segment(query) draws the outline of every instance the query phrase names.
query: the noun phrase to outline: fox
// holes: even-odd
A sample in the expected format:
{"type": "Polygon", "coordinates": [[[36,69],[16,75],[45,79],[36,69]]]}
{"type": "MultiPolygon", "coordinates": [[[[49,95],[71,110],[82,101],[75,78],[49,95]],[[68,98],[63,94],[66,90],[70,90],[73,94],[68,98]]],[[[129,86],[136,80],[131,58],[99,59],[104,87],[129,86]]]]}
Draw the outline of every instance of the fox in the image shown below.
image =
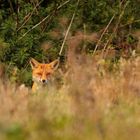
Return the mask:
{"type": "Polygon", "coordinates": [[[37,59],[32,58],[30,59],[30,63],[32,70],[32,79],[33,83],[32,88],[32,92],[34,93],[42,89],[43,89],[43,87],[47,85],[51,79],[51,77],[56,69],[58,68],[59,63],[59,59],[57,59],[49,63],[41,63],[36,60],[37,59]]]}

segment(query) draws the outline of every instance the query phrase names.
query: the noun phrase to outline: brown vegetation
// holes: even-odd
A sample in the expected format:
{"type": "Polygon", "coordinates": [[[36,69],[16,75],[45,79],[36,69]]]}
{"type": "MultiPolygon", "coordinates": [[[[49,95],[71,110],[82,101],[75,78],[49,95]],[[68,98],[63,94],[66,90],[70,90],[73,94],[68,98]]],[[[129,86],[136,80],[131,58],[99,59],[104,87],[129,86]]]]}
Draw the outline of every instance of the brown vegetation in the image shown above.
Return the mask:
{"type": "Polygon", "coordinates": [[[11,139],[12,137],[15,139],[27,139],[34,140],[38,139],[45,140],[46,138],[51,139],[77,139],[82,140],[94,138],[95,140],[104,139],[123,139],[132,138],[129,132],[135,132],[134,139],[138,139],[140,127],[139,118],[139,113],[140,108],[139,104],[140,88],[140,57],[133,57],[128,60],[121,58],[118,63],[114,63],[100,59],[95,61],[94,57],[83,54],[78,55],[73,52],[73,48],[69,47],[67,67],[68,71],[64,73],[62,78],[63,84],[58,90],[55,85],[33,95],[25,86],[18,88],[7,81],[6,84],[1,83],[0,88],[0,104],[1,108],[0,113],[0,124],[2,131],[0,138],[5,139],[11,139]]]}

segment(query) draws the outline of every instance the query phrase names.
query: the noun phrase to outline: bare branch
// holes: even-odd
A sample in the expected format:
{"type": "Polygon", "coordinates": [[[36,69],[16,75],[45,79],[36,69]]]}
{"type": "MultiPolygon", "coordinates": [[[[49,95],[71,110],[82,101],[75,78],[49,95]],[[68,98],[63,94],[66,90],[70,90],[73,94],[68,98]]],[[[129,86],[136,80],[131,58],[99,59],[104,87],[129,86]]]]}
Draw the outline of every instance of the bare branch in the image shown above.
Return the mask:
{"type": "Polygon", "coordinates": [[[34,7],[33,11],[26,16],[27,17],[23,24],[16,30],[19,31],[29,20],[33,14],[36,10],[37,7],[41,4],[43,0],[42,0],[34,7]]]}
{"type": "MultiPolygon", "coordinates": [[[[38,23],[35,25],[21,36],[18,40],[20,40],[27,35],[27,34],[38,26],[51,16],[53,14],[50,14],[48,15],[44,18],[38,23]]],[[[58,10],[68,3],[69,2],[71,1],[69,0],[68,0],[61,5],[57,7],[57,11],[58,10]]]]}
{"type": "Polygon", "coordinates": [[[77,8],[79,4],[79,1],[81,0],[78,0],[77,3],[77,5],[74,12],[69,25],[64,38],[61,48],[59,53],[59,57],[61,55],[63,50],[64,46],[65,43],[69,32],[72,24],[75,16],[76,14],[77,8]]]}

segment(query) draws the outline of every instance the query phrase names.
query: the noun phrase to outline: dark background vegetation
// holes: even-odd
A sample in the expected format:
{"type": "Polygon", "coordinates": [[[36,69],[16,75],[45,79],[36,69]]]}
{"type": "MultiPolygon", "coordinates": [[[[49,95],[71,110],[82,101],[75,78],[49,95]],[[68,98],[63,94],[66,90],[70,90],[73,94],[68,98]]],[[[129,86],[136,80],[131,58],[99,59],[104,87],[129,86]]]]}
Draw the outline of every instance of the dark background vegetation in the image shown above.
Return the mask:
{"type": "MultiPolygon", "coordinates": [[[[63,40],[68,26],[71,18],[76,7],[77,0],[13,0],[3,1],[5,0],[0,0],[0,53],[1,71],[3,70],[11,79],[11,81],[19,83],[24,83],[27,85],[31,85],[31,70],[29,64],[29,59],[32,57],[36,59],[41,62],[49,62],[57,58],[63,40]]],[[[110,49],[116,51],[114,58],[126,57],[127,58],[131,57],[133,50],[139,51],[137,45],[139,36],[135,33],[139,30],[140,26],[140,21],[139,17],[140,11],[140,0],[80,0],[76,13],[76,15],[71,28],[69,37],[74,37],[79,32],[86,34],[97,33],[97,40],[87,41],[89,40],[84,40],[79,47],[81,48],[77,50],[81,53],[82,48],[84,47],[84,53],[92,55],[97,46],[97,50],[105,50],[110,49]],[[98,41],[100,37],[106,29],[104,35],[100,42],[98,41]],[[106,30],[107,24],[110,27],[106,30]],[[111,25],[109,23],[112,18],[111,25]]],[[[66,59],[67,54],[67,50],[68,46],[65,44],[65,48],[62,54],[66,59]]]]}

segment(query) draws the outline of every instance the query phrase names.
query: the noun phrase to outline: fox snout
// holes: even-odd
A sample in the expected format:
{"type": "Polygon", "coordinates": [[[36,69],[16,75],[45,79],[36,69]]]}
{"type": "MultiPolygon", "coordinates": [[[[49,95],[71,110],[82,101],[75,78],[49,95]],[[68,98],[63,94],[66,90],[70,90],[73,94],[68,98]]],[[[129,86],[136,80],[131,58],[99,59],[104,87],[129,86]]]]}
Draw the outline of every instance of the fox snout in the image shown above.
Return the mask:
{"type": "Polygon", "coordinates": [[[42,84],[47,84],[50,79],[50,77],[45,77],[47,78],[41,78],[40,81],[42,84]]]}
{"type": "Polygon", "coordinates": [[[49,80],[42,79],[41,82],[43,83],[47,83],[48,81],[49,80]]]}

